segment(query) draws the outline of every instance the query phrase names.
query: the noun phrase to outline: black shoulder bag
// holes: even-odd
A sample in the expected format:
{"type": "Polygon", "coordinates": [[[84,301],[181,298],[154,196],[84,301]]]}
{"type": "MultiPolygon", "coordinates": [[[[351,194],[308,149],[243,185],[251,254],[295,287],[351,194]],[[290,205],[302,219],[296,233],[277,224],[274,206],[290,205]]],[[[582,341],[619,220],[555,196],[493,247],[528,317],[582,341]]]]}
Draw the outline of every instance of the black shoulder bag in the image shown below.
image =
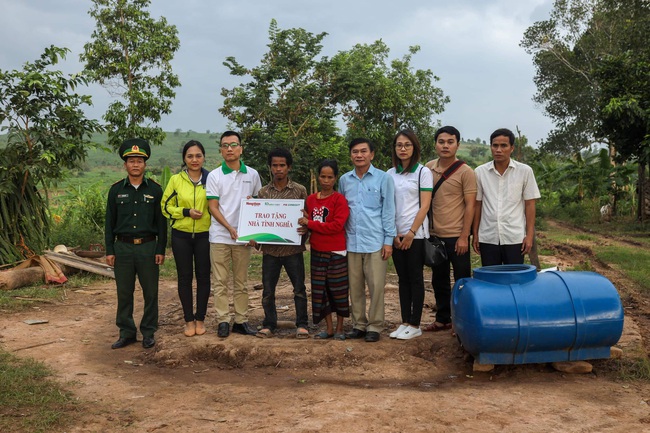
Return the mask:
{"type": "MultiPolygon", "coordinates": [[[[431,235],[424,244],[424,264],[432,268],[441,264],[447,261],[448,257],[444,241],[434,235],[431,235]]],[[[432,190],[432,199],[428,215],[431,222],[433,222],[433,214],[432,212],[433,198],[436,192],[440,187],[443,182],[465,163],[464,161],[458,160],[451,165],[442,175],[432,190]]],[[[421,172],[424,167],[419,171],[418,186],[418,195],[420,188],[421,172]]]]}

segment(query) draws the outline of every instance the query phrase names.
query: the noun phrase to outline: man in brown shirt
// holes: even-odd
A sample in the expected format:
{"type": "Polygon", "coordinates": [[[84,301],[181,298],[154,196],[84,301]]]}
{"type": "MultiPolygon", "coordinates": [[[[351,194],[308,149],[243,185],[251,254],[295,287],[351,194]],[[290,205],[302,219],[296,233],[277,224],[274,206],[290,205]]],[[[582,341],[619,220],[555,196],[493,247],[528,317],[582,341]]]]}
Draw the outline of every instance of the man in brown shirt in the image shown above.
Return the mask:
{"type": "MultiPolygon", "coordinates": [[[[305,248],[304,243],[300,245],[280,245],[264,244],[261,248],[263,253],[262,272],[262,280],[263,286],[262,303],[265,315],[262,328],[256,335],[262,338],[272,336],[277,326],[277,312],[275,302],[275,290],[283,266],[293,286],[294,298],[296,313],[297,338],[309,338],[306,288],[304,283],[305,273],[303,254],[305,248]]],[[[293,162],[292,154],[286,149],[280,148],[271,150],[268,156],[268,163],[272,177],[271,182],[260,190],[258,197],[265,199],[299,199],[304,200],[308,197],[305,187],[290,180],[288,176],[293,162]]]]}
{"type": "MultiPolygon", "coordinates": [[[[474,213],[475,200],[477,189],[476,178],[473,170],[467,164],[463,164],[444,181],[436,192],[432,200],[433,220],[432,234],[437,236],[445,242],[448,260],[432,269],[432,281],[437,307],[436,319],[433,323],[423,327],[425,331],[439,331],[451,329],[451,297],[450,264],[453,268],[455,281],[471,276],[471,268],[469,248],[469,240],[474,213]]],[[[454,126],[445,126],[438,129],[434,137],[438,158],[428,162],[426,166],[432,170],[434,187],[438,182],[445,171],[458,160],[456,156],[460,143],[460,133],[454,126]]]]}

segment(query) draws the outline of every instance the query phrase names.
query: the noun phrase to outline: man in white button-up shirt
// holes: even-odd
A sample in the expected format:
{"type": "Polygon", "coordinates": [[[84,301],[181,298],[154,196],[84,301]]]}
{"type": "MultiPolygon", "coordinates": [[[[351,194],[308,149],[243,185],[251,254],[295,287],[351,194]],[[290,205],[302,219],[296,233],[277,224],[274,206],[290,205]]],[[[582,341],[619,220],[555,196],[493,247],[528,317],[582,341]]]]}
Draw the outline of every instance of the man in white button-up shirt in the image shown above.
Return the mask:
{"type": "Polygon", "coordinates": [[[523,264],[525,255],[530,252],[533,244],[535,216],[535,200],[541,197],[532,169],[528,165],[512,160],[511,155],[514,149],[515,138],[513,132],[504,128],[491,133],[490,141],[493,160],[480,166],[475,170],[477,181],[477,190],[475,212],[473,227],[473,248],[480,255],[483,266],[506,264],[523,264]]]}

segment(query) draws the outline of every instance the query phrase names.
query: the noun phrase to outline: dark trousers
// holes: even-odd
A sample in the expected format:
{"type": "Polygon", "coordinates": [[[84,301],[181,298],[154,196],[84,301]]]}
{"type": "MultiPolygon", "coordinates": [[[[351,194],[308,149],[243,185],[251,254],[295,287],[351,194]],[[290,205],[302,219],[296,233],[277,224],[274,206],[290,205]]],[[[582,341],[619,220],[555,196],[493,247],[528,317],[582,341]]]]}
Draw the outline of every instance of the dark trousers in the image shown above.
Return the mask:
{"type": "Polygon", "coordinates": [[[120,330],[120,337],[127,338],[135,338],[137,330],[133,317],[135,282],[136,274],[142,289],[144,304],[144,309],[140,327],[143,337],[153,337],[158,325],[158,289],[159,267],[155,262],[155,253],[156,241],[136,245],[117,241],[114,246],[115,250],[115,261],[114,268],[117,290],[117,305],[116,324],[120,330]]]}
{"type": "Polygon", "coordinates": [[[522,244],[498,245],[479,242],[479,246],[482,266],[486,266],[506,264],[524,264],[524,256],[521,252],[522,244]]]}
{"type": "Polygon", "coordinates": [[[192,234],[172,229],[172,248],[177,270],[178,295],[182,306],[185,322],[190,322],[196,320],[204,322],[210,293],[210,273],[211,269],[209,236],[207,232],[192,234]],[[194,274],[196,275],[197,294],[196,299],[196,314],[193,309],[193,297],[192,282],[194,274]]]}
{"type": "Polygon", "coordinates": [[[415,327],[419,327],[421,319],[424,301],[424,279],[423,275],[424,257],[424,239],[414,239],[410,248],[407,250],[394,249],[392,257],[398,277],[399,296],[402,322],[407,323],[415,327]]]}
{"type": "Polygon", "coordinates": [[[439,238],[444,241],[448,257],[447,261],[432,269],[432,284],[436,301],[437,311],[435,320],[440,323],[446,324],[451,322],[451,291],[450,266],[453,266],[454,278],[455,281],[465,278],[471,277],[471,270],[470,253],[468,252],[460,256],[455,253],[455,248],[457,237],[451,238],[439,238]]]}
{"type": "Polygon", "coordinates": [[[262,304],[265,316],[262,326],[273,331],[277,328],[277,312],[275,302],[275,295],[277,283],[283,266],[293,286],[294,299],[296,314],[296,327],[308,327],[308,322],[307,301],[306,288],[304,283],[305,277],[305,271],[303,257],[303,253],[287,256],[277,257],[266,254],[263,255],[262,266],[262,281],[263,285],[262,304]]]}

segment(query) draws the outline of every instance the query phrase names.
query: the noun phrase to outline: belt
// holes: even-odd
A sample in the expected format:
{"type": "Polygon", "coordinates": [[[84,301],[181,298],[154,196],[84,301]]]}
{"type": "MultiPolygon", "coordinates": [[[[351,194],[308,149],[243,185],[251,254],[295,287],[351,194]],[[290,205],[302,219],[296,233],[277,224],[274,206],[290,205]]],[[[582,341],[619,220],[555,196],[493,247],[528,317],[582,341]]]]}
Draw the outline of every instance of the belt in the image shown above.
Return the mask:
{"type": "Polygon", "coordinates": [[[133,244],[137,245],[145,243],[156,240],[156,236],[154,235],[147,236],[143,237],[138,237],[121,235],[117,235],[117,240],[121,241],[121,242],[133,244]]]}

